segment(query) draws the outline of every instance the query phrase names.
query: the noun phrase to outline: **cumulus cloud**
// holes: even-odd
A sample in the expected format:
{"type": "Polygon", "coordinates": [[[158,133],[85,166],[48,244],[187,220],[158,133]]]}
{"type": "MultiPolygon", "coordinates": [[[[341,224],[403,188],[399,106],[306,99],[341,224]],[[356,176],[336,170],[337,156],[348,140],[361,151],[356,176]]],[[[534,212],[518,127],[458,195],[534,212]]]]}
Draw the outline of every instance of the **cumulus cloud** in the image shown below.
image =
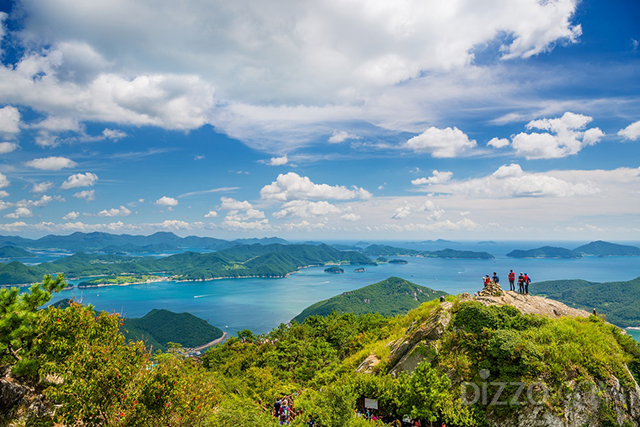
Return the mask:
{"type": "Polygon", "coordinates": [[[235,199],[227,197],[221,197],[221,209],[226,210],[247,210],[252,209],[252,204],[247,201],[239,201],[235,199]]]}
{"type": "Polygon", "coordinates": [[[77,192],[73,194],[73,197],[80,199],[83,199],[87,201],[91,201],[95,200],[95,190],[86,190],[78,192],[77,192]]]}
{"type": "Polygon", "coordinates": [[[132,212],[124,206],[120,206],[119,208],[112,208],[108,210],[104,210],[100,211],[97,215],[99,217],[108,217],[125,216],[129,216],[132,212]]]}
{"type": "Polygon", "coordinates": [[[467,135],[456,127],[452,128],[449,127],[442,129],[431,127],[421,134],[411,138],[406,143],[406,147],[418,153],[430,153],[433,158],[449,158],[458,157],[464,154],[477,145],[475,140],[470,140],[467,135]]]}
{"type": "Polygon", "coordinates": [[[194,157],[194,161],[204,160],[205,159],[205,155],[197,155],[194,157]]]}
{"type": "Polygon", "coordinates": [[[0,155],[2,154],[6,154],[14,151],[18,149],[19,145],[15,143],[9,142],[0,142],[0,155]]]}
{"type": "Polygon", "coordinates": [[[8,178],[4,174],[0,173],[0,188],[4,188],[10,185],[10,182],[8,178]]]}
{"type": "Polygon", "coordinates": [[[494,137],[487,144],[487,146],[491,146],[497,148],[503,148],[509,145],[510,143],[508,139],[504,138],[500,138],[494,137]]]}
{"type": "Polygon", "coordinates": [[[536,129],[549,131],[545,133],[536,132],[530,133],[520,133],[513,137],[512,146],[515,150],[517,155],[530,159],[539,159],[560,158],[576,154],[586,146],[593,145],[600,141],[604,134],[599,128],[591,128],[583,131],[588,123],[592,121],[592,117],[566,112],[562,117],[553,119],[540,119],[531,121],[526,125],[526,129],[536,129]]]}
{"type": "Polygon", "coordinates": [[[308,177],[304,177],[292,172],[285,174],[280,174],[275,181],[270,184],[263,187],[260,192],[262,199],[284,201],[314,199],[325,199],[344,200],[360,198],[361,199],[367,199],[372,196],[367,190],[354,186],[350,189],[344,186],[331,186],[327,184],[314,184],[308,177]]]}
{"type": "Polygon", "coordinates": [[[601,191],[593,182],[586,181],[571,182],[543,173],[525,173],[518,164],[511,164],[502,166],[492,174],[486,177],[474,179],[451,185],[450,189],[456,193],[462,193],[470,197],[490,197],[494,198],[523,197],[563,197],[586,196],[597,194],[601,191]]]}
{"type": "Polygon", "coordinates": [[[293,200],[282,205],[281,209],[272,215],[277,218],[292,217],[301,217],[305,218],[340,213],[341,209],[326,201],[313,202],[305,200],[293,200]]]}
{"type": "Polygon", "coordinates": [[[640,137],[640,121],[636,121],[618,132],[618,135],[623,137],[626,139],[635,141],[636,140],[640,137]]]}
{"type": "Polygon", "coordinates": [[[0,134],[16,134],[20,132],[20,113],[18,109],[12,106],[6,106],[0,109],[0,134]]]}
{"type": "Polygon", "coordinates": [[[259,221],[246,222],[233,219],[226,219],[219,225],[224,229],[232,231],[259,231],[266,230],[271,228],[269,224],[267,218],[259,221]]]}
{"type": "Polygon", "coordinates": [[[211,210],[203,217],[208,218],[214,218],[218,216],[218,215],[216,211],[211,210]]]}
{"type": "Polygon", "coordinates": [[[56,171],[66,168],[71,168],[77,166],[75,162],[67,158],[63,157],[59,157],[53,156],[54,157],[40,158],[25,162],[25,165],[39,170],[56,171]]]}
{"type": "Polygon", "coordinates": [[[9,196],[9,193],[3,190],[0,190],[0,198],[4,198],[9,196]]]}
{"type": "Polygon", "coordinates": [[[173,207],[178,205],[178,200],[174,198],[164,196],[157,200],[156,200],[155,204],[160,206],[173,207]]]}
{"type": "Polygon", "coordinates": [[[344,142],[345,140],[352,139],[360,139],[361,137],[357,135],[353,134],[351,134],[343,130],[341,131],[334,130],[333,134],[332,135],[328,140],[329,143],[335,144],[344,142]]]}
{"type": "Polygon", "coordinates": [[[72,211],[72,212],[67,213],[66,215],[61,218],[64,220],[76,220],[79,216],[80,215],[79,212],[72,211]]]}
{"type": "Polygon", "coordinates": [[[5,215],[5,218],[15,219],[22,218],[28,218],[32,216],[33,215],[30,209],[24,207],[20,207],[15,210],[15,212],[8,214],[5,215]]]}
{"type": "Polygon", "coordinates": [[[285,165],[288,163],[288,159],[286,155],[285,155],[281,157],[272,157],[267,163],[268,165],[273,166],[278,166],[285,165]]]}
{"type": "Polygon", "coordinates": [[[25,199],[21,200],[16,203],[17,206],[26,207],[36,207],[40,208],[45,206],[49,204],[50,202],[55,201],[62,202],[66,200],[60,196],[53,197],[46,195],[41,195],[40,199],[34,200],[29,200],[25,199]]]}
{"type": "Polygon", "coordinates": [[[36,183],[34,183],[32,187],[31,192],[36,193],[43,193],[47,191],[53,187],[55,183],[47,181],[46,182],[36,183]]]}
{"type": "Polygon", "coordinates": [[[412,210],[410,206],[409,205],[405,205],[405,206],[398,207],[395,211],[392,216],[392,219],[403,219],[407,217],[411,214],[412,210]]]}
{"type": "Polygon", "coordinates": [[[84,187],[88,187],[93,186],[98,179],[98,176],[92,173],[88,172],[84,174],[80,173],[69,176],[67,180],[61,185],[61,188],[65,190],[75,188],[84,187]]]}
{"type": "Polygon", "coordinates": [[[361,218],[362,217],[358,215],[353,213],[348,213],[343,215],[342,214],[341,218],[347,221],[359,221],[361,218]]]}
{"type": "Polygon", "coordinates": [[[453,175],[453,172],[447,171],[443,171],[433,170],[431,177],[427,178],[424,177],[413,180],[410,182],[414,185],[435,184],[440,184],[445,183],[450,181],[453,175]]]}

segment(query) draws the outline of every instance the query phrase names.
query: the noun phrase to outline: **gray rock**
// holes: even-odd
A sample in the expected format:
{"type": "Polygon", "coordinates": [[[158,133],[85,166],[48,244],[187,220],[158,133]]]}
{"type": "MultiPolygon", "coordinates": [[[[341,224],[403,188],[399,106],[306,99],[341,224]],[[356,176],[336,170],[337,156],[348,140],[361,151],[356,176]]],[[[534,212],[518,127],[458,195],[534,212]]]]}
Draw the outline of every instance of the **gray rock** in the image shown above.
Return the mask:
{"type": "Polygon", "coordinates": [[[26,393],[28,389],[18,384],[16,384],[5,379],[0,379],[0,414],[4,415],[8,415],[19,402],[26,393]]]}

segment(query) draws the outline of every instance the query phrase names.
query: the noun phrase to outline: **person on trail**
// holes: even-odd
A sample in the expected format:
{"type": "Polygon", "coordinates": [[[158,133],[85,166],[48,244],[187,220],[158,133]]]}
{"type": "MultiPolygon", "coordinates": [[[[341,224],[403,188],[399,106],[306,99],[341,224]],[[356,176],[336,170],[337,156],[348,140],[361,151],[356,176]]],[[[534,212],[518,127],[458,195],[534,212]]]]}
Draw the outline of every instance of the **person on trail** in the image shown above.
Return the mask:
{"type": "Polygon", "coordinates": [[[512,269],[510,272],[508,275],[508,277],[510,288],[511,291],[515,291],[515,274],[512,269]]]}
{"type": "Polygon", "coordinates": [[[522,272],[520,272],[520,274],[518,278],[518,292],[522,294],[523,292],[524,294],[524,276],[522,272]]]}
{"type": "Polygon", "coordinates": [[[307,423],[305,424],[309,427],[313,427],[315,426],[315,422],[312,416],[309,416],[309,419],[307,423]]]}
{"type": "Polygon", "coordinates": [[[274,407],[274,415],[275,417],[279,417],[281,405],[281,400],[279,399],[275,402],[274,407]]]}
{"type": "Polygon", "coordinates": [[[525,272],[524,279],[524,290],[526,295],[529,295],[529,285],[531,282],[531,280],[529,276],[525,272]]]}
{"type": "Polygon", "coordinates": [[[491,279],[490,279],[489,275],[487,275],[483,278],[484,280],[484,287],[488,286],[489,283],[491,279]]]}
{"type": "Polygon", "coordinates": [[[492,279],[494,283],[498,284],[499,282],[499,277],[498,277],[496,272],[493,272],[493,276],[492,279]]]}
{"type": "Polygon", "coordinates": [[[285,399],[283,403],[282,413],[280,423],[282,425],[290,425],[290,409],[288,405],[288,401],[285,399]]]}

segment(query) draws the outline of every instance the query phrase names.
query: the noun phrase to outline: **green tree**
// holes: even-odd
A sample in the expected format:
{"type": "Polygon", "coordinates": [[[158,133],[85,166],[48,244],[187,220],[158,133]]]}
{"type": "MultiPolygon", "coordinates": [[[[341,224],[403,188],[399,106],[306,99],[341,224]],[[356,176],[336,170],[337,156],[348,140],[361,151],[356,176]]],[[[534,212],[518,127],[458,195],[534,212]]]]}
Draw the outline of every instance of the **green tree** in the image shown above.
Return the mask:
{"type": "Polygon", "coordinates": [[[64,276],[60,274],[54,279],[49,275],[44,276],[43,282],[31,286],[27,292],[21,294],[19,288],[15,287],[10,289],[0,289],[0,363],[8,360],[13,363],[20,362],[25,354],[29,351],[35,335],[35,325],[38,314],[38,308],[50,301],[52,292],[59,292],[67,285],[64,280],[64,276]]]}

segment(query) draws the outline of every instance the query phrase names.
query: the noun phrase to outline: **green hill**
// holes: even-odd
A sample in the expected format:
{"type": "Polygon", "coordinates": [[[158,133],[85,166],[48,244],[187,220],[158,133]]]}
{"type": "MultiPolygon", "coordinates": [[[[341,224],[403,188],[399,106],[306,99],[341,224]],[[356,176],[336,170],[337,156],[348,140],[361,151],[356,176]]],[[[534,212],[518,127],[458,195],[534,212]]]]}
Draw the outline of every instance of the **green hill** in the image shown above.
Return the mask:
{"type": "Polygon", "coordinates": [[[595,241],[574,249],[574,251],[585,255],[600,256],[640,256],[640,248],[633,246],[616,244],[603,241],[595,241]]]}
{"type": "Polygon", "coordinates": [[[228,278],[239,277],[284,277],[304,266],[321,266],[329,264],[376,265],[373,261],[359,252],[341,251],[324,244],[314,245],[253,244],[251,245],[239,245],[212,253],[187,252],[162,258],[91,254],[80,253],[36,266],[28,266],[15,262],[0,266],[0,284],[16,284],[31,283],[42,280],[44,274],[64,273],[68,277],[86,277],[91,276],[133,274],[142,275],[157,272],[165,272],[180,280],[204,280],[222,277],[228,278]]]}
{"type": "Polygon", "coordinates": [[[507,254],[508,257],[519,258],[545,258],[568,259],[582,258],[581,253],[576,250],[574,251],[559,247],[544,246],[539,248],[528,250],[515,250],[507,254]]]}
{"type": "Polygon", "coordinates": [[[366,313],[379,313],[386,316],[392,316],[405,313],[418,306],[423,302],[438,298],[447,294],[441,291],[437,291],[418,285],[397,277],[391,277],[383,281],[352,291],[346,292],[342,294],[314,304],[302,311],[294,320],[301,322],[309,316],[318,315],[326,316],[332,312],[361,314],[366,313]]]}
{"type": "Polygon", "coordinates": [[[621,327],[640,327],[640,277],[630,281],[598,283],[584,280],[558,280],[533,283],[530,287],[530,293],[555,299],[573,307],[583,308],[590,311],[594,308],[600,313],[605,314],[608,321],[621,327]]]}
{"type": "Polygon", "coordinates": [[[20,258],[33,257],[33,254],[23,249],[13,246],[5,246],[0,248],[0,258],[20,258]]]}
{"type": "Polygon", "coordinates": [[[167,342],[179,343],[184,347],[194,348],[222,337],[223,333],[220,329],[209,324],[204,320],[189,313],[176,313],[162,309],[154,309],[141,318],[127,318],[123,320],[122,331],[128,340],[142,340],[157,350],[167,351],[167,342]]]}

